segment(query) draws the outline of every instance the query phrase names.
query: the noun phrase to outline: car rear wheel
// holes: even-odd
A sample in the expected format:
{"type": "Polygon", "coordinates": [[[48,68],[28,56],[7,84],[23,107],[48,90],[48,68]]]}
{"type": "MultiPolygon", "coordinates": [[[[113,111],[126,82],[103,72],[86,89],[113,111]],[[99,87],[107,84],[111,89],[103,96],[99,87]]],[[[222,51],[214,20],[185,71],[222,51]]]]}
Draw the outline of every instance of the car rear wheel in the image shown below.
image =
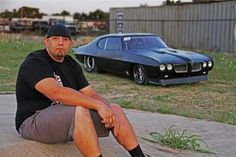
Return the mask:
{"type": "Polygon", "coordinates": [[[134,82],[138,84],[146,85],[148,82],[148,78],[145,68],[141,65],[135,65],[133,69],[133,74],[134,82]]]}
{"type": "Polygon", "coordinates": [[[84,59],[84,66],[86,71],[89,72],[93,72],[97,70],[96,62],[95,61],[94,57],[89,56],[85,56],[84,59]]]}

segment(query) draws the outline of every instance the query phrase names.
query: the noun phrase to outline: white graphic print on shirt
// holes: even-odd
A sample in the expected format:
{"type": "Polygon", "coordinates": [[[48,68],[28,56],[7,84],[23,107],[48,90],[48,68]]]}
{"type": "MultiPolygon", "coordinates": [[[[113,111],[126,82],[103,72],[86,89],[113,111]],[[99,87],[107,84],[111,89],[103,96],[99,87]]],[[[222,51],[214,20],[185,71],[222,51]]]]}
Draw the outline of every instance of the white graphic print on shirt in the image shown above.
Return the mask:
{"type": "Polygon", "coordinates": [[[55,79],[56,79],[61,86],[63,86],[62,80],[61,80],[60,76],[55,74],[55,71],[53,74],[55,79]]]}
{"type": "MultiPolygon", "coordinates": [[[[59,75],[56,75],[55,72],[53,73],[54,77],[61,86],[63,86],[63,83],[59,75]]],[[[62,104],[62,103],[58,101],[55,101],[51,103],[51,105],[62,104]]]]}

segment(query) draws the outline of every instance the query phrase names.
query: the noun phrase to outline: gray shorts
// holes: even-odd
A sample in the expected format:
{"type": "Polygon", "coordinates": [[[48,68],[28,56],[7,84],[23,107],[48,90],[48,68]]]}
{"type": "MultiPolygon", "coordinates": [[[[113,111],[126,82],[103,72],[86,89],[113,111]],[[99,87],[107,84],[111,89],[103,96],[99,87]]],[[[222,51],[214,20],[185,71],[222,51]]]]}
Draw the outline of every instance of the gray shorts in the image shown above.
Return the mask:
{"type": "MultiPolygon", "coordinates": [[[[73,140],[74,121],[75,117],[75,111],[76,107],[70,106],[61,105],[57,104],[59,105],[54,105],[39,111],[38,111],[33,115],[25,120],[22,124],[19,130],[21,136],[27,139],[36,141],[44,143],[60,143],[69,141],[73,140]]],[[[98,137],[105,137],[109,136],[109,129],[105,128],[105,124],[101,123],[101,119],[97,112],[93,110],[90,110],[90,112],[96,131],[98,137]]]]}

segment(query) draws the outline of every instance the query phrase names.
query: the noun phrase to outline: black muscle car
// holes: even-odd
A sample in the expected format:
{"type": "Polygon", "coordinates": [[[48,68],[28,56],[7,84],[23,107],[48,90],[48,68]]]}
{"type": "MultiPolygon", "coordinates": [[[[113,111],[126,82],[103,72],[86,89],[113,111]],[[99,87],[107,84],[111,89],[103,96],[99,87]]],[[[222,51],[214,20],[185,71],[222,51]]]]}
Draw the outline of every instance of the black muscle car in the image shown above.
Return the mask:
{"type": "Polygon", "coordinates": [[[168,47],[162,39],[158,35],[143,33],[129,33],[127,34],[109,34],[98,37],[86,45],[73,49],[75,55],[78,60],[83,63],[86,71],[91,72],[98,71],[98,70],[131,76],[137,84],[142,84],[153,83],[161,85],[176,84],[191,83],[208,80],[208,71],[212,70],[213,66],[213,59],[208,56],[194,52],[179,50],[168,47]]]}

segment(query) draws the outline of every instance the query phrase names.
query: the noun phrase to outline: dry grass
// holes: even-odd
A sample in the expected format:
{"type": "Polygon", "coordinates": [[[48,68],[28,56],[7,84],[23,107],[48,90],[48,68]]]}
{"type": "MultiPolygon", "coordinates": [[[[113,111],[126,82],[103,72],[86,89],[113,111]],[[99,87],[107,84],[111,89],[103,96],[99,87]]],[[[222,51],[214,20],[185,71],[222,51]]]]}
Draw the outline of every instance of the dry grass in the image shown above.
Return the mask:
{"type": "Polygon", "coordinates": [[[94,87],[96,91],[111,101],[118,103],[127,108],[132,108],[155,112],[174,114],[201,119],[207,119],[207,120],[224,122],[226,121],[231,124],[236,124],[234,119],[236,111],[236,107],[235,102],[236,102],[235,91],[230,93],[230,91],[222,93],[222,91],[226,91],[231,88],[235,88],[230,84],[214,83],[213,81],[197,83],[197,84],[186,85],[164,86],[158,86],[154,85],[142,86],[136,84],[131,80],[127,78],[109,74],[93,74],[85,73],[90,83],[94,87]]]}
{"type": "MultiPolygon", "coordinates": [[[[152,85],[144,86],[138,85],[128,78],[106,73],[99,74],[97,73],[92,74],[84,72],[87,78],[96,91],[108,99],[112,102],[115,102],[126,108],[132,108],[154,112],[181,115],[183,116],[222,122],[236,125],[236,55],[210,52],[204,52],[206,53],[214,58],[215,62],[215,66],[209,75],[209,81],[195,84],[185,85],[162,86],[152,85]]],[[[0,34],[0,55],[1,59],[0,68],[0,93],[15,92],[15,83],[17,71],[20,64],[26,55],[30,52],[44,47],[41,43],[42,37],[23,36],[19,36],[4,34],[0,34]]],[[[74,46],[83,45],[93,39],[92,37],[80,37],[75,40],[74,46]]]]}

